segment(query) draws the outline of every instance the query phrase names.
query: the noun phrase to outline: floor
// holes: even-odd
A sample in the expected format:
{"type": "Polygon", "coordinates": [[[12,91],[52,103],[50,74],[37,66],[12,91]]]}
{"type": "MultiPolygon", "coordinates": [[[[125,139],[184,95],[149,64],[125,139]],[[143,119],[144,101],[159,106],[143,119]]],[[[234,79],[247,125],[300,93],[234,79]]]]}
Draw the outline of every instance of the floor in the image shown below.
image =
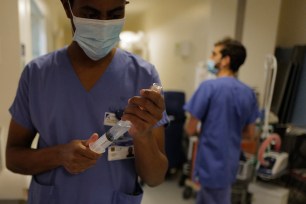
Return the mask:
{"type": "Polygon", "coordinates": [[[151,188],[147,186],[144,186],[144,194],[142,202],[142,204],[157,204],[155,203],[162,204],[194,204],[196,200],[192,197],[188,199],[183,199],[183,195],[184,187],[179,186],[178,181],[177,179],[169,179],[164,182],[164,183],[157,187],[151,188]]]}

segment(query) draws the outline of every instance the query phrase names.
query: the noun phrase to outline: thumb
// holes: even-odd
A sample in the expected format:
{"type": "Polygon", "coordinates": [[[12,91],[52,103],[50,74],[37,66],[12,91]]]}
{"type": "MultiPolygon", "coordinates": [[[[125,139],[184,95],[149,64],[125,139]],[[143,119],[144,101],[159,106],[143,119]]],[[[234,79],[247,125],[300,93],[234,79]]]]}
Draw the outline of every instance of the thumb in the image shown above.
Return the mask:
{"type": "Polygon", "coordinates": [[[97,139],[98,141],[99,135],[97,133],[93,133],[95,134],[92,134],[88,140],[87,140],[85,144],[87,145],[85,146],[89,146],[89,144],[95,142],[97,139]]]}

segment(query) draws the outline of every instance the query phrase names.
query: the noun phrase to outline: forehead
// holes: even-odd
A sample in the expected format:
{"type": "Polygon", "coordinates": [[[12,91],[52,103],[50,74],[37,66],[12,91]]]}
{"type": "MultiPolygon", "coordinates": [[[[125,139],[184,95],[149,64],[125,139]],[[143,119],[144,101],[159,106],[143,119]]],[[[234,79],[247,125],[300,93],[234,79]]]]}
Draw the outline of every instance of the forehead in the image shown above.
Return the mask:
{"type": "Polygon", "coordinates": [[[73,6],[78,8],[88,6],[95,8],[101,10],[99,9],[107,10],[120,6],[125,5],[126,0],[74,0],[74,2],[73,6]]]}
{"type": "Polygon", "coordinates": [[[224,47],[223,45],[216,45],[213,50],[215,53],[220,53],[221,51],[224,47]]]}

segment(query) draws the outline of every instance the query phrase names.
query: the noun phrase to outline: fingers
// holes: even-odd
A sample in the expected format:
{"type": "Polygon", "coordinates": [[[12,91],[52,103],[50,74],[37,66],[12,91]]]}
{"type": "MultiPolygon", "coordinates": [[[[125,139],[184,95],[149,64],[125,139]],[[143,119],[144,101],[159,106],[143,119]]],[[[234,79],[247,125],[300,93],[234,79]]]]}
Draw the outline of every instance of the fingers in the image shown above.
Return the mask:
{"type": "MultiPolygon", "coordinates": [[[[88,140],[84,143],[87,143],[88,142],[88,144],[85,149],[83,148],[78,149],[77,153],[82,156],[88,159],[95,160],[96,160],[102,155],[100,154],[96,154],[98,153],[91,151],[93,150],[90,150],[88,146],[90,142],[89,143],[88,140]]],[[[95,141],[93,138],[92,141],[95,141]]]]}
{"type": "Polygon", "coordinates": [[[90,138],[90,139],[86,141],[76,140],[72,141],[69,143],[63,146],[61,153],[61,156],[63,160],[63,165],[64,167],[68,172],[73,174],[80,173],[93,166],[100,157],[101,155],[102,154],[98,154],[92,151],[87,147],[85,146],[86,142],[88,145],[89,143],[94,141],[98,138],[98,134],[93,134],[90,138]]]}
{"type": "Polygon", "coordinates": [[[83,157],[74,157],[64,166],[66,170],[67,170],[71,173],[79,173],[83,172],[88,169],[95,165],[97,160],[89,160],[83,157]]]}
{"type": "Polygon", "coordinates": [[[149,89],[142,89],[140,92],[140,94],[142,97],[147,99],[154,103],[158,108],[163,110],[164,108],[164,100],[161,94],[153,90],[149,89]]]}
{"type": "Polygon", "coordinates": [[[141,107],[137,105],[131,104],[127,106],[124,112],[124,116],[123,119],[125,119],[129,120],[134,124],[133,122],[138,119],[139,121],[139,119],[144,122],[147,123],[152,124],[152,125],[156,124],[159,120],[158,121],[159,116],[155,113],[152,114],[144,108],[141,107]],[[135,117],[134,119],[131,117],[135,117]]]}
{"type": "Polygon", "coordinates": [[[136,96],[131,98],[128,102],[128,106],[125,112],[130,114],[133,113],[138,116],[142,119],[146,121],[154,124],[162,118],[162,116],[164,109],[164,100],[162,96],[158,93],[152,90],[144,89],[140,92],[141,96],[136,96]]]}
{"type": "Polygon", "coordinates": [[[94,142],[98,140],[99,139],[99,135],[97,133],[93,133],[88,140],[84,141],[81,142],[85,145],[85,148],[80,149],[80,152],[79,153],[83,156],[89,159],[98,159],[100,156],[101,155],[94,152],[89,149],[89,144],[94,142]]]}
{"type": "Polygon", "coordinates": [[[93,133],[95,134],[92,134],[88,140],[87,140],[85,144],[87,148],[89,145],[89,144],[95,142],[97,139],[98,141],[99,135],[97,133],[93,133]]]}
{"type": "Polygon", "coordinates": [[[142,89],[140,92],[140,96],[135,96],[129,99],[128,104],[124,111],[123,120],[127,120],[131,121],[133,125],[129,132],[131,136],[141,135],[152,128],[158,121],[162,119],[164,110],[165,110],[164,100],[161,94],[156,91],[149,89],[142,89]]]}

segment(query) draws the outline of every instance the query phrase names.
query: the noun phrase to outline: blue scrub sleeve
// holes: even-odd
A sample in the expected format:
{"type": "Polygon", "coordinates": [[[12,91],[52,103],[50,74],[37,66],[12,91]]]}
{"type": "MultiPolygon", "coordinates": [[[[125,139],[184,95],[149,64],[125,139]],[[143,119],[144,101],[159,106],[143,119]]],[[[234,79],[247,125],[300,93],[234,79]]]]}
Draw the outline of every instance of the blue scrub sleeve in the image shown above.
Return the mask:
{"type": "Polygon", "coordinates": [[[189,101],[183,106],[184,110],[189,112],[190,114],[200,120],[205,116],[209,108],[211,98],[212,88],[208,83],[204,82],[203,82],[195,92],[189,101]]]}
{"type": "Polygon", "coordinates": [[[9,110],[14,121],[18,123],[20,125],[34,132],[36,131],[31,119],[29,101],[30,101],[29,94],[29,69],[26,67],[22,73],[19,83],[17,91],[16,96],[12,105],[9,110]]]}

